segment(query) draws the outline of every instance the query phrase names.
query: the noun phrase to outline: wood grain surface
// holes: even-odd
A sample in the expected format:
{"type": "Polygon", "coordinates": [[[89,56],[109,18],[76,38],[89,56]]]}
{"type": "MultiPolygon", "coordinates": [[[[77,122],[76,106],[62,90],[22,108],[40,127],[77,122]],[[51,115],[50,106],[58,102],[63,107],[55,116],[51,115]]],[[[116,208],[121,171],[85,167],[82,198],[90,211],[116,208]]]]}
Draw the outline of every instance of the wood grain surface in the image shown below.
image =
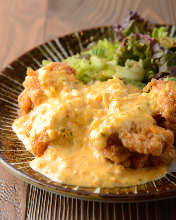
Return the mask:
{"type": "Polygon", "coordinates": [[[43,191],[33,186],[29,186],[27,199],[29,200],[29,204],[26,211],[26,219],[29,220],[44,220],[42,219],[53,220],[59,219],[66,220],[175,220],[175,209],[174,211],[175,203],[175,199],[142,203],[125,203],[127,204],[119,203],[107,203],[92,201],[87,201],[65,197],[57,195],[53,193],[43,191]]]}
{"type": "MultiPolygon", "coordinates": [[[[119,22],[127,15],[128,10],[136,10],[143,16],[154,22],[172,24],[176,24],[176,0],[25,0],[0,0],[0,68],[5,67],[10,62],[17,57],[28,50],[37,45],[52,38],[70,33],[74,31],[100,26],[108,25],[119,22]]],[[[0,220],[11,219],[24,219],[26,194],[26,185],[18,180],[10,174],[9,174],[7,170],[0,166],[0,220]]],[[[174,210],[174,201],[176,204],[176,200],[172,200],[172,204],[170,201],[170,214],[166,212],[164,217],[160,216],[155,219],[176,219],[176,214],[174,210]]],[[[155,212],[160,205],[164,209],[166,207],[159,202],[155,204],[155,212]]],[[[44,217],[40,219],[62,219],[58,218],[44,217]]],[[[138,212],[139,209],[136,208],[136,219],[139,219],[138,212]]],[[[30,202],[27,200],[27,211],[30,207],[30,202]]],[[[27,215],[27,219],[34,219],[31,213],[31,217],[27,215]]],[[[151,219],[150,215],[145,219],[151,219]]],[[[36,215],[35,219],[39,219],[36,215]]],[[[125,212],[125,205],[124,208],[123,212],[125,212]]],[[[66,219],[70,219],[68,216],[66,219]]],[[[81,217],[80,219],[85,219],[81,217]]],[[[94,219],[99,219],[95,217],[94,219]]]]}

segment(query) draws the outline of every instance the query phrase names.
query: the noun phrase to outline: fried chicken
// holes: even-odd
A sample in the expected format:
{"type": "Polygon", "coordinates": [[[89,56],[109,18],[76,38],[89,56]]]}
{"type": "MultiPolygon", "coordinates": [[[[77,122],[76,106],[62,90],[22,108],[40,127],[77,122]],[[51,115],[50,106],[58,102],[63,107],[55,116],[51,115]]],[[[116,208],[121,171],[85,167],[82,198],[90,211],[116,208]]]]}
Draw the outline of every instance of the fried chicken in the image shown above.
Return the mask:
{"type": "Polygon", "coordinates": [[[31,148],[32,153],[38,157],[42,156],[47,148],[48,146],[48,136],[46,132],[47,131],[45,131],[41,132],[39,135],[38,134],[35,138],[33,142],[32,149],[31,148]]]}
{"type": "MultiPolygon", "coordinates": [[[[152,80],[144,89],[142,93],[138,92],[136,97],[142,96],[140,97],[146,96],[149,103],[150,113],[147,113],[150,120],[144,125],[145,117],[143,117],[146,113],[143,111],[138,111],[136,114],[141,114],[140,121],[136,121],[135,118],[131,118],[135,115],[131,115],[126,119],[120,118],[121,121],[130,119],[127,124],[123,123],[117,131],[107,135],[105,147],[101,151],[102,155],[107,159],[113,163],[122,165],[125,167],[134,168],[138,168],[154,166],[160,164],[170,164],[176,156],[176,152],[174,146],[174,133],[176,133],[176,82],[171,82],[173,81],[166,82],[162,80],[152,80]]],[[[21,94],[18,99],[20,110],[22,115],[28,114],[32,109],[41,104],[44,100],[48,98],[44,90],[50,88],[52,86],[62,89],[65,84],[61,85],[60,84],[69,82],[67,85],[70,90],[72,90],[72,84],[75,80],[75,70],[65,63],[58,63],[54,62],[44,67],[48,72],[46,83],[44,89],[42,86],[39,79],[39,72],[31,69],[28,69],[26,78],[24,84],[25,89],[21,94]],[[55,76],[50,80],[51,73],[55,76]],[[58,71],[59,75],[54,75],[58,71]],[[60,81],[57,77],[61,77],[60,81]]],[[[49,139],[46,131],[43,131],[34,138],[32,145],[32,152],[38,157],[42,156],[49,144],[49,139]]],[[[116,110],[113,111],[114,117],[117,113],[116,110]]]]}
{"type": "MultiPolygon", "coordinates": [[[[19,96],[18,98],[18,102],[20,109],[20,116],[24,116],[31,112],[35,107],[40,105],[41,104],[47,99],[47,96],[44,91],[45,89],[46,88],[42,88],[39,78],[39,74],[38,70],[36,71],[28,67],[27,72],[27,76],[23,84],[25,89],[24,90],[19,96]]],[[[38,157],[42,156],[47,148],[49,143],[48,136],[46,131],[43,131],[39,133],[41,134],[36,135],[32,143],[31,151],[34,155],[38,157]]],[[[66,62],[61,63],[55,62],[51,63],[45,67],[45,70],[49,72],[51,74],[55,74],[55,72],[59,72],[60,74],[65,75],[70,78],[75,78],[75,70],[69,66],[66,62]]],[[[29,136],[30,130],[32,125],[28,126],[25,128],[27,136],[30,138],[30,134],[29,136]]],[[[51,82],[48,82],[48,87],[52,87],[51,82]]]]}
{"type": "Polygon", "coordinates": [[[167,128],[171,130],[175,133],[176,133],[176,82],[172,81],[168,81],[168,82],[161,80],[153,80],[145,87],[144,92],[149,92],[152,100],[155,111],[154,110],[153,116],[156,120],[158,124],[162,127],[167,128]]]}
{"type": "MultiPolygon", "coordinates": [[[[36,106],[40,105],[46,97],[43,90],[42,90],[39,79],[38,78],[38,72],[30,68],[28,68],[27,71],[27,76],[23,84],[25,89],[24,90],[19,96],[18,98],[18,102],[20,109],[20,114],[23,115],[27,114],[36,106]]],[[[61,73],[71,75],[75,75],[75,70],[69,66],[64,62],[62,63],[52,62],[52,63],[46,66],[45,69],[49,71],[58,71],[61,73]]]]}
{"type": "Polygon", "coordinates": [[[141,132],[133,131],[129,132],[125,131],[119,134],[112,134],[109,138],[107,142],[107,146],[103,149],[103,153],[106,158],[117,164],[121,164],[125,167],[138,168],[147,167],[162,164],[170,164],[176,156],[176,152],[173,145],[174,140],[174,136],[172,131],[162,128],[158,126],[152,126],[147,129],[142,130],[141,132]]]}
{"type": "Polygon", "coordinates": [[[164,164],[168,165],[173,161],[176,156],[176,151],[173,145],[174,143],[174,133],[176,133],[176,82],[171,81],[167,82],[160,80],[152,80],[146,87],[143,91],[149,93],[150,100],[152,104],[153,115],[152,115],[156,122],[156,125],[152,125],[146,128],[137,128],[135,122],[133,122],[130,129],[123,129],[117,134],[112,134],[107,141],[107,145],[104,149],[104,153],[105,157],[115,163],[124,165],[126,167],[138,168],[158,165],[160,164],[164,164]],[[109,140],[111,140],[111,144],[109,144],[109,140]],[[116,159],[121,158],[123,159],[116,159]]]}
{"type": "Polygon", "coordinates": [[[18,99],[18,103],[20,108],[20,114],[23,115],[24,115],[30,112],[33,108],[41,103],[44,98],[44,93],[41,88],[40,83],[38,79],[38,72],[28,68],[27,72],[27,76],[23,84],[25,88],[23,92],[19,95],[18,99]]]}

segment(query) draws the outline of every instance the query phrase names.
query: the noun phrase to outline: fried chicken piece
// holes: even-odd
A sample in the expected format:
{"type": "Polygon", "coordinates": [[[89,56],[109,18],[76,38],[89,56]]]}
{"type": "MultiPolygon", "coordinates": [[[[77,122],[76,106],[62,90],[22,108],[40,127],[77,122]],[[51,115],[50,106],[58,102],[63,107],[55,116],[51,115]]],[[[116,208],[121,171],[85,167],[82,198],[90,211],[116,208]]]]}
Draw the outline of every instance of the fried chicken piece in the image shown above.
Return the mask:
{"type": "MultiPolygon", "coordinates": [[[[27,76],[23,84],[25,89],[24,90],[18,97],[18,101],[20,109],[20,114],[23,115],[28,114],[34,107],[39,105],[45,100],[46,96],[43,90],[42,90],[38,76],[39,73],[28,67],[27,72],[27,76]]],[[[48,141],[46,132],[42,132],[40,135],[36,136],[34,141],[33,142],[32,146],[32,150],[31,150],[34,155],[38,157],[42,156],[48,146],[48,141]]],[[[59,73],[76,75],[76,73],[74,69],[67,65],[67,63],[61,63],[53,62],[51,63],[45,67],[46,70],[51,71],[58,71],[59,73]]]]}
{"type": "Polygon", "coordinates": [[[174,137],[172,131],[168,130],[165,129],[155,125],[152,125],[148,127],[143,129],[136,129],[134,130],[133,128],[128,130],[126,129],[121,129],[121,132],[119,133],[119,137],[121,140],[124,147],[128,149],[132,152],[136,152],[142,154],[150,154],[154,156],[158,156],[163,152],[163,148],[169,144],[174,142],[174,137]]]}
{"type": "Polygon", "coordinates": [[[126,148],[123,145],[118,135],[119,134],[112,134],[108,140],[107,143],[107,145],[103,150],[104,157],[114,163],[123,165],[124,167],[129,168],[129,167],[134,168],[141,168],[147,165],[148,163],[148,155],[141,154],[137,153],[131,152],[126,148]]]}
{"type": "Polygon", "coordinates": [[[134,169],[139,168],[149,167],[150,165],[149,155],[142,154],[136,153],[131,153],[130,161],[131,163],[131,168],[136,168],[134,169]]]}
{"type": "Polygon", "coordinates": [[[39,157],[43,155],[48,146],[48,136],[46,132],[47,131],[45,131],[41,132],[39,135],[38,134],[35,138],[33,143],[31,152],[36,156],[39,157]]]}
{"type": "Polygon", "coordinates": [[[130,153],[128,149],[124,148],[122,143],[119,137],[118,138],[118,134],[112,134],[110,138],[109,138],[107,142],[107,146],[103,149],[103,153],[105,157],[106,158],[118,164],[121,163],[122,163],[128,159],[130,155],[130,153]]]}
{"type": "Polygon", "coordinates": [[[146,129],[140,131],[134,130],[134,124],[131,131],[125,131],[120,134],[112,134],[107,141],[107,146],[103,150],[104,157],[113,162],[117,164],[121,164],[125,167],[132,168],[140,168],[153,166],[163,164],[167,165],[171,163],[176,156],[176,152],[173,145],[174,140],[174,136],[172,131],[162,128],[158,126],[152,126],[146,129]]]}
{"type": "MultiPolygon", "coordinates": [[[[38,72],[33,70],[30,68],[28,68],[27,72],[27,76],[23,84],[25,88],[23,92],[19,95],[18,100],[21,115],[24,115],[28,113],[36,106],[40,105],[45,98],[44,92],[41,88],[40,82],[38,78],[38,72]]],[[[64,74],[70,74],[75,75],[76,73],[76,71],[66,63],[65,62],[61,63],[55,62],[53,62],[51,63],[45,67],[46,70],[51,71],[57,71],[64,74]]]]}
{"type": "Polygon", "coordinates": [[[18,100],[18,102],[20,110],[20,115],[24,115],[31,111],[33,109],[33,105],[30,95],[29,97],[29,92],[26,90],[25,90],[19,95],[18,100]]]}
{"type": "Polygon", "coordinates": [[[161,80],[153,80],[145,87],[144,91],[150,91],[150,96],[153,103],[153,105],[154,111],[153,116],[160,126],[170,129],[174,131],[175,134],[176,132],[176,82],[172,81],[168,81],[168,82],[161,80]]]}
{"type": "Polygon", "coordinates": [[[45,67],[46,70],[51,71],[57,71],[61,72],[65,74],[71,74],[76,75],[76,70],[68,65],[66,62],[59,63],[57,62],[53,62],[51,63],[45,67]]]}
{"type": "Polygon", "coordinates": [[[152,156],[150,159],[150,163],[154,166],[161,164],[169,165],[176,157],[176,151],[173,146],[174,145],[169,144],[171,145],[168,144],[164,149],[162,153],[159,157],[152,156]]]}
{"type": "MultiPolygon", "coordinates": [[[[107,142],[107,145],[104,150],[104,156],[115,163],[121,164],[125,167],[138,168],[154,166],[162,164],[169,165],[176,157],[176,151],[173,145],[174,143],[174,133],[176,133],[176,82],[170,81],[167,82],[162,80],[153,80],[144,88],[144,92],[148,92],[151,102],[153,115],[150,115],[156,120],[156,124],[152,124],[145,128],[140,127],[142,126],[137,126],[136,122],[134,121],[129,128],[121,128],[117,135],[113,134],[114,139],[109,145],[109,139],[107,142]]],[[[111,136],[110,140],[112,140],[111,136]]]]}
{"type": "Polygon", "coordinates": [[[35,71],[31,69],[28,69],[27,72],[27,76],[23,84],[25,88],[23,92],[19,95],[18,100],[19,108],[20,106],[20,111],[21,115],[24,115],[30,112],[33,108],[41,103],[44,98],[44,93],[41,88],[40,83],[38,79],[38,73],[35,71]]]}

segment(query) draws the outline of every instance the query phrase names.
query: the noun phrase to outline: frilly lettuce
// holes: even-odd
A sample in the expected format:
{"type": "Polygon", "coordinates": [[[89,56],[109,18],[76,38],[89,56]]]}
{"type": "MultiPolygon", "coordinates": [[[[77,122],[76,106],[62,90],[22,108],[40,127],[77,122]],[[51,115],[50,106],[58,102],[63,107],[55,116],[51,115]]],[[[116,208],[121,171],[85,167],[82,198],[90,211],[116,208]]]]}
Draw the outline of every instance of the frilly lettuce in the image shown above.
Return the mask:
{"type": "MultiPolygon", "coordinates": [[[[107,39],[99,40],[99,41],[88,46],[89,47],[79,54],[67,58],[65,61],[76,70],[76,78],[84,83],[92,83],[96,80],[100,80],[103,81],[112,78],[114,74],[118,74],[120,78],[126,83],[130,83],[140,88],[141,88],[154,77],[162,78],[166,76],[168,77],[164,81],[176,79],[176,38],[169,34],[168,28],[164,26],[159,27],[145,20],[138,15],[138,13],[130,11],[128,16],[121,25],[115,25],[114,30],[116,33],[116,41],[112,42],[107,39]]],[[[43,66],[47,65],[49,61],[43,61],[43,66]]]]}

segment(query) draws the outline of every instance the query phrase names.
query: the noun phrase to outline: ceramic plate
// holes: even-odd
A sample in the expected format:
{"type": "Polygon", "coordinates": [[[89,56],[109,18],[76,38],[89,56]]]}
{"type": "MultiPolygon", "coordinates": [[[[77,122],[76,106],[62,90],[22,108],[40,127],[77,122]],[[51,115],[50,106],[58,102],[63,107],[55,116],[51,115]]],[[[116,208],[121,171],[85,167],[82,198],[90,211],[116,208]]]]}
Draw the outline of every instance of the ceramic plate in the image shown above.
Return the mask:
{"type": "MultiPolygon", "coordinates": [[[[41,67],[42,60],[45,59],[55,61],[61,61],[67,57],[74,54],[79,53],[82,49],[86,48],[89,43],[106,38],[114,41],[116,36],[111,25],[110,27],[98,28],[74,33],[61,38],[57,38],[51,41],[45,43],[31,50],[17,59],[0,72],[0,161],[16,175],[21,179],[29,183],[37,186],[49,191],[73,197],[86,199],[106,201],[117,202],[129,202],[162,199],[176,196],[176,167],[174,164],[166,176],[161,179],[143,184],[130,187],[121,187],[101,189],[99,188],[90,188],[67,185],[56,183],[34,171],[30,168],[28,162],[34,158],[33,155],[26,150],[23,145],[17,138],[13,132],[11,127],[14,120],[18,115],[18,110],[17,97],[22,92],[23,88],[22,84],[25,78],[26,68],[30,66],[34,69],[41,67]]],[[[171,36],[175,34],[175,27],[170,27],[171,36]]]]}

